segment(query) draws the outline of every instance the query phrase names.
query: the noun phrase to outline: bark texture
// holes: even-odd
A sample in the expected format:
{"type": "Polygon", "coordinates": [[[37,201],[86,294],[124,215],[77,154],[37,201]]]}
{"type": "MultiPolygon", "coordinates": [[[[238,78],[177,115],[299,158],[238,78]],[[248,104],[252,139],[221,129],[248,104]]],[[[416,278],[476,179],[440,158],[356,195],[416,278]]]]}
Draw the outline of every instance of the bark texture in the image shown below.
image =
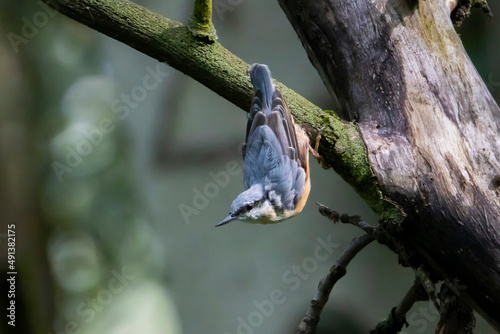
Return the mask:
{"type": "Polygon", "coordinates": [[[408,217],[403,221],[401,238],[409,247],[414,265],[428,264],[439,277],[452,280],[458,277],[461,287],[460,296],[469,301],[496,329],[500,328],[500,192],[495,180],[500,171],[500,110],[467,55],[453,27],[444,1],[377,0],[334,1],[278,0],[284,10],[328,89],[340,106],[339,114],[346,120],[357,122],[368,150],[369,160],[385,197],[400,206],[408,217]]]}

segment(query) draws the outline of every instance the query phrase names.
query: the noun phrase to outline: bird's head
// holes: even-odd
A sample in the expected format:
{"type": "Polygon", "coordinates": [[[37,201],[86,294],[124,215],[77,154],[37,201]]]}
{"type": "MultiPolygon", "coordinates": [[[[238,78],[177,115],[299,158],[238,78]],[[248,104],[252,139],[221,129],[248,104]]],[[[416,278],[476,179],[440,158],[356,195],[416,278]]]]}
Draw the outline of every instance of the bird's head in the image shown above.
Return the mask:
{"type": "Polygon", "coordinates": [[[282,219],[277,212],[277,207],[282,206],[278,199],[274,198],[270,198],[268,190],[267,193],[261,184],[255,184],[245,191],[238,195],[231,205],[231,210],[228,216],[218,224],[215,226],[221,226],[235,220],[239,220],[254,223],[268,224],[280,221],[282,219]]]}

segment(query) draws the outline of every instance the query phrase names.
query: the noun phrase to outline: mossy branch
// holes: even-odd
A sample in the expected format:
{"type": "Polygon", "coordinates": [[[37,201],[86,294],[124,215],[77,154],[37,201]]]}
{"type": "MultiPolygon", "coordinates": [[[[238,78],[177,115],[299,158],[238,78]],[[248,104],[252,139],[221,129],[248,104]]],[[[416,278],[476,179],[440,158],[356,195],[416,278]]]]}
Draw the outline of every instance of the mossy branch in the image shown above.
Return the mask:
{"type": "MultiPolygon", "coordinates": [[[[171,66],[196,80],[245,111],[249,110],[252,94],[252,89],[248,74],[249,65],[216,42],[200,39],[194,36],[190,29],[178,22],[163,17],[129,1],[121,0],[41,0],[50,6],[69,17],[130,46],[137,50],[171,66]]],[[[403,220],[403,214],[398,207],[384,199],[368,162],[366,147],[355,124],[342,121],[333,111],[324,111],[282,84],[276,82],[285,98],[296,121],[306,129],[313,139],[321,128],[322,137],[319,150],[326,164],[330,166],[346,180],[384,221],[397,222],[403,220]]],[[[208,11],[207,6],[209,1],[198,0],[194,16],[199,21],[207,22],[208,11]]]]}
{"type": "Polygon", "coordinates": [[[205,38],[209,41],[214,41],[218,38],[214,27],[212,23],[212,0],[195,0],[194,9],[188,25],[192,33],[197,37],[205,38]]]}

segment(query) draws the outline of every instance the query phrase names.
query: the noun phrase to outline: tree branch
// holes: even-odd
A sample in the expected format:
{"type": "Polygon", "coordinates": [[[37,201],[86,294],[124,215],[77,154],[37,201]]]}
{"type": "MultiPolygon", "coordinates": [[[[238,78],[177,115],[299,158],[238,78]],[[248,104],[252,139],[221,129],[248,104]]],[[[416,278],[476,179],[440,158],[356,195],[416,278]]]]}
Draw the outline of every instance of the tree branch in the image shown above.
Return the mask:
{"type": "MultiPolygon", "coordinates": [[[[217,42],[205,42],[195,37],[188,28],[179,23],[160,16],[134,3],[123,0],[77,0],[73,1],[59,0],[41,0],[71,18],[126,44],[162,62],[166,63],[196,80],[245,111],[249,109],[253,93],[248,74],[249,65],[223,47],[217,42]]],[[[326,164],[330,166],[349,183],[383,220],[395,222],[401,221],[403,217],[400,208],[384,200],[369,164],[365,145],[355,124],[342,121],[333,111],[324,111],[282,84],[275,81],[286,100],[296,121],[309,133],[311,139],[315,139],[316,129],[321,129],[322,137],[319,150],[326,164]]]]}
{"type": "Polygon", "coordinates": [[[351,216],[344,213],[341,214],[333,210],[322,204],[318,203],[319,207],[318,209],[321,215],[334,222],[335,223],[339,222],[356,226],[374,238],[378,242],[386,246],[399,256],[399,263],[408,266],[409,264],[409,253],[407,248],[403,242],[398,239],[398,236],[400,232],[400,228],[389,224],[380,224],[376,226],[372,226],[366,222],[362,220],[360,216],[355,215],[351,216]]]}
{"type": "Polygon", "coordinates": [[[491,18],[493,15],[491,10],[486,0],[458,0],[457,5],[454,9],[451,14],[451,18],[455,26],[460,26],[463,22],[470,14],[471,9],[474,7],[478,7],[491,18]]]}
{"type": "Polygon", "coordinates": [[[320,207],[318,209],[321,215],[334,222],[335,223],[340,222],[346,224],[350,224],[358,227],[364,231],[368,234],[372,236],[376,233],[376,227],[374,227],[362,220],[360,216],[354,215],[355,216],[350,216],[344,213],[340,214],[324,205],[319,203],[315,203],[320,207]]]}
{"type": "Polygon", "coordinates": [[[195,0],[195,3],[193,13],[188,25],[190,30],[195,36],[205,38],[209,41],[215,41],[218,37],[216,33],[215,29],[212,23],[212,0],[195,0]]]}
{"type": "Polygon", "coordinates": [[[416,278],[414,283],[398,306],[393,308],[387,319],[379,323],[374,330],[370,331],[371,334],[386,334],[399,333],[404,325],[408,325],[406,319],[406,315],[410,309],[411,309],[415,302],[425,300],[428,298],[418,278],[416,278]]]}
{"type": "Polygon", "coordinates": [[[306,314],[296,330],[295,334],[312,334],[316,332],[317,325],[319,322],[321,313],[336,282],[342,278],[346,273],[346,269],[351,260],[365,247],[375,239],[371,235],[365,234],[352,240],[351,243],[336,262],[336,263],[330,270],[329,274],[319,282],[317,294],[311,302],[306,314]]]}

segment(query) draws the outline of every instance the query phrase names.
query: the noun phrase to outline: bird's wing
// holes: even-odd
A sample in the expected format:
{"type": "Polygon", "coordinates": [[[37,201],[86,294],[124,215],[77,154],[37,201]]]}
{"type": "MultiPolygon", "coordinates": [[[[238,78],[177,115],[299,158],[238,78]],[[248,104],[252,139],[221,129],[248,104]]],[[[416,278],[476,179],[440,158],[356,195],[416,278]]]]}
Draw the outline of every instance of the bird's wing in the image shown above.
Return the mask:
{"type": "Polygon", "coordinates": [[[244,178],[245,188],[248,189],[253,183],[264,183],[266,179],[273,170],[280,166],[282,154],[281,145],[271,128],[266,125],[262,125],[257,127],[250,135],[246,144],[246,154],[244,160],[244,178]]]}
{"type": "Polygon", "coordinates": [[[283,149],[284,153],[292,160],[300,162],[300,155],[301,153],[299,149],[297,139],[294,122],[290,111],[279,90],[275,89],[273,96],[272,109],[271,115],[272,114],[276,115],[277,121],[275,127],[269,125],[277,135],[283,147],[288,149],[283,149]]]}
{"type": "Polygon", "coordinates": [[[291,159],[297,161],[303,168],[307,163],[305,154],[299,149],[293,119],[289,109],[280,92],[273,84],[270,72],[265,65],[254,64],[250,71],[252,83],[254,87],[254,95],[250,112],[248,117],[245,144],[242,151],[244,160],[249,139],[257,128],[262,125],[269,126],[280,143],[281,151],[291,159]]]}

